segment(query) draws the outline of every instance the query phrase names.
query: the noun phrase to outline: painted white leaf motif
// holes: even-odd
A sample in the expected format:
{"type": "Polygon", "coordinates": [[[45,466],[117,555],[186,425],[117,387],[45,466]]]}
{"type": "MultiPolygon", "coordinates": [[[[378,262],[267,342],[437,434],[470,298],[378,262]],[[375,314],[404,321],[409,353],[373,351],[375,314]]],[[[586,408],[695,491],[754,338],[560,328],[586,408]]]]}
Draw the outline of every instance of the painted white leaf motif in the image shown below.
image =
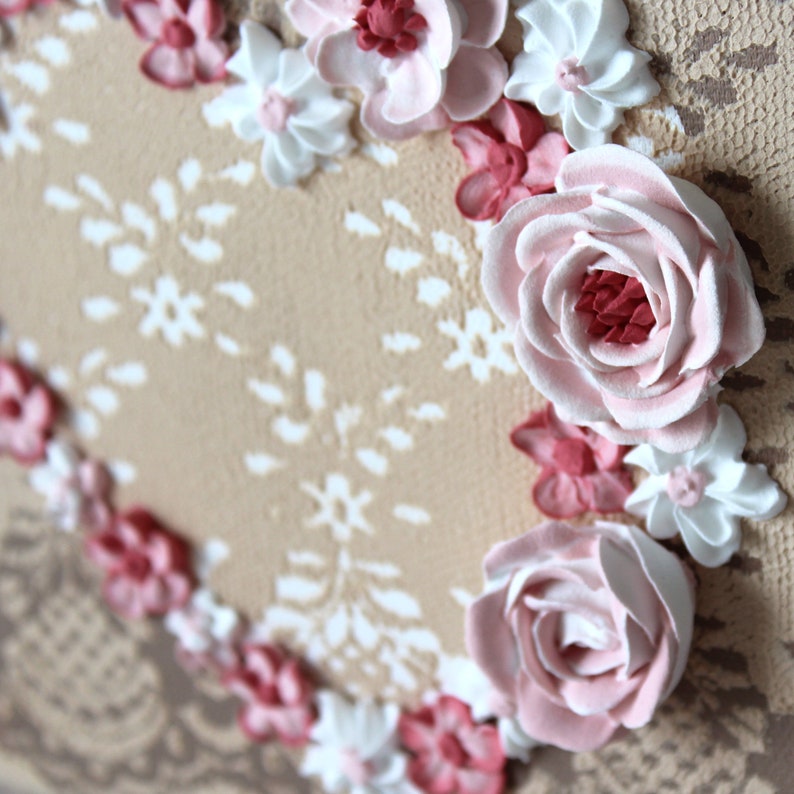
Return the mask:
{"type": "Polygon", "coordinates": [[[382,234],[379,226],[360,212],[349,212],[345,213],[344,224],[346,229],[351,232],[356,234],[361,237],[376,237],[382,234]]]}
{"type": "Polygon", "coordinates": [[[236,340],[225,334],[219,332],[214,335],[215,342],[218,348],[223,352],[228,355],[235,357],[242,355],[243,351],[242,347],[236,340]]]}
{"type": "Polygon", "coordinates": [[[89,388],[86,392],[86,397],[89,403],[100,413],[107,416],[117,412],[119,405],[119,399],[117,393],[112,389],[106,386],[98,385],[89,388]]]}
{"type": "Polygon", "coordinates": [[[384,334],[381,339],[384,350],[399,354],[416,351],[421,348],[422,343],[420,338],[413,334],[405,332],[395,332],[388,334],[384,334]]]}
{"type": "Polygon", "coordinates": [[[163,221],[172,222],[177,219],[178,210],[175,191],[173,185],[165,179],[159,178],[155,180],[150,189],[150,195],[155,202],[160,216],[163,221]]]}
{"type": "Polygon", "coordinates": [[[58,24],[67,31],[74,33],[82,33],[91,31],[98,27],[97,18],[92,12],[84,10],[76,10],[61,15],[58,20],[58,24]]]}
{"type": "Polygon", "coordinates": [[[117,224],[109,220],[87,217],[82,220],[80,227],[80,231],[83,238],[88,242],[97,247],[102,247],[112,240],[118,238],[122,232],[122,228],[117,224]]]}
{"type": "Polygon", "coordinates": [[[71,59],[69,48],[64,40],[54,36],[45,36],[35,42],[34,47],[40,57],[56,68],[67,66],[71,59]]]}
{"type": "Polygon", "coordinates": [[[359,561],[354,562],[354,566],[357,570],[368,573],[379,579],[394,579],[401,577],[401,570],[395,565],[391,563],[378,562],[374,561],[359,561]]]}
{"type": "Polygon", "coordinates": [[[378,434],[396,451],[407,451],[413,447],[413,439],[411,435],[402,428],[393,426],[389,426],[381,430],[378,434]]]}
{"type": "Polygon", "coordinates": [[[223,247],[215,240],[208,237],[204,237],[196,239],[186,233],[182,233],[179,237],[180,243],[193,258],[203,263],[212,264],[221,260],[223,256],[223,247]]]}
{"type": "Polygon", "coordinates": [[[476,596],[463,588],[457,587],[450,588],[450,595],[462,608],[467,609],[471,603],[475,600],[476,596]]]}
{"type": "Polygon", "coordinates": [[[446,280],[436,277],[428,277],[420,280],[417,285],[417,300],[422,303],[434,308],[441,304],[451,293],[452,289],[450,285],[446,280]]]}
{"type": "Polygon", "coordinates": [[[219,202],[215,202],[210,204],[199,206],[196,210],[196,218],[208,226],[221,227],[225,225],[228,221],[236,212],[236,207],[231,205],[219,202]]]}
{"type": "Polygon", "coordinates": [[[85,194],[91,198],[101,206],[106,212],[111,212],[114,208],[114,204],[112,200],[105,189],[97,179],[87,174],[79,174],[75,180],[77,187],[85,194]]]}
{"type": "Polygon", "coordinates": [[[108,262],[112,271],[122,276],[129,276],[135,274],[148,259],[148,254],[137,245],[129,243],[125,243],[108,247],[108,262]]]}
{"type": "Polygon", "coordinates": [[[150,244],[155,240],[157,227],[155,221],[144,208],[137,204],[132,202],[124,202],[121,207],[122,217],[125,223],[128,227],[141,232],[145,238],[146,242],[150,244]]]}
{"type": "Polygon", "coordinates": [[[274,384],[251,378],[248,382],[248,387],[260,400],[266,404],[274,406],[282,406],[285,402],[285,395],[281,388],[274,384]]]}
{"type": "Polygon", "coordinates": [[[145,365],[139,362],[127,362],[116,366],[109,367],[107,371],[107,377],[111,382],[128,387],[137,387],[146,383],[148,377],[145,365]]]}
{"type": "Polygon", "coordinates": [[[129,462],[121,460],[113,460],[106,462],[114,479],[118,484],[123,485],[130,484],[136,480],[137,476],[137,470],[135,466],[129,462]]]}
{"type": "Polygon", "coordinates": [[[285,376],[289,377],[294,374],[296,367],[296,362],[292,353],[284,345],[275,345],[271,350],[271,359],[273,362],[285,376]]]}
{"type": "Polygon", "coordinates": [[[44,194],[44,200],[47,205],[55,209],[62,211],[73,211],[79,208],[82,203],[80,199],[72,193],[54,185],[46,188],[44,194]]]}
{"type": "Polygon", "coordinates": [[[273,433],[279,437],[284,443],[292,445],[301,444],[305,441],[308,436],[310,428],[308,424],[296,422],[286,416],[279,416],[273,421],[272,426],[273,433]]]}
{"type": "Polygon", "coordinates": [[[372,159],[384,167],[392,167],[398,164],[399,157],[396,151],[391,147],[385,144],[366,143],[361,145],[360,152],[372,159]]]}
{"type": "Polygon", "coordinates": [[[389,612],[402,618],[411,619],[417,619],[421,617],[421,609],[416,599],[409,594],[403,591],[395,589],[382,589],[375,587],[369,588],[369,593],[373,599],[380,607],[389,612]]]}
{"type": "Polygon", "coordinates": [[[397,519],[416,526],[430,524],[431,522],[431,517],[429,513],[420,507],[404,504],[399,504],[394,507],[393,514],[397,519]]]}
{"type": "Polygon", "coordinates": [[[424,403],[414,409],[409,410],[409,415],[420,421],[434,422],[446,419],[446,411],[439,405],[435,403],[424,403]]]}
{"type": "Polygon", "coordinates": [[[410,230],[417,235],[421,234],[421,229],[413,219],[412,215],[408,208],[403,204],[393,199],[384,199],[382,202],[382,208],[385,215],[393,219],[399,224],[410,230]]]}
{"type": "Polygon", "coordinates": [[[219,173],[220,178],[234,182],[242,186],[246,186],[250,184],[256,175],[256,167],[253,163],[246,161],[239,161],[233,165],[226,168],[219,173]]]}
{"type": "Polygon", "coordinates": [[[67,141],[77,146],[84,145],[90,142],[91,138],[90,128],[85,124],[76,121],[65,119],[56,119],[53,123],[53,131],[58,135],[67,141]]]}
{"type": "Polygon", "coordinates": [[[239,281],[230,281],[228,282],[219,282],[214,287],[215,292],[229,298],[240,307],[244,309],[250,309],[254,304],[256,299],[252,289],[246,283],[239,281]]]}
{"type": "Polygon", "coordinates": [[[377,476],[381,477],[385,476],[388,471],[389,463],[387,458],[375,450],[370,448],[362,448],[355,451],[356,458],[363,467],[377,476]]]}
{"type": "Polygon", "coordinates": [[[420,266],[424,258],[420,252],[413,250],[394,247],[389,247],[386,252],[385,257],[385,264],[386,268],[400,275],[404,275],[414,269],[420,266]]]}
{"type": "Polygon", "coordinates": [[[326,384],[325,377],[318,370],[307,370],[304,376],[305,394],[307,406],[314,412],[322,411],[326,406],[325,392],[326,384]]]}
{"type": "Polygon", "coordinates": [[[44,94],[49,90],[51,83],[48,69],[35,61],[25,60],[6,66],[6,71],[17,79],[24,86],[40,96],[44,94]]]}
{"type": "Polygon", "coordinates": [[[96,296],[83,299],[81,303],[81,309],[84,315],[89,319],[95,322],[101,323],[113,318],[120,312],[121,308],[118,302],[107,296],[96,296]]]}
{"type": "Polygon", "coordinates": [[[291,600],[300,603],[308,603],[316,599],[322,595],[324,590],[323,586],[312,580],[298,576],[280,576],[276,582],[276,594],[279,599],[291,600]]]}
{"type": "Polygon", "coordinates": [[[84,377],[93,373],[105,364],[109,358],[106,350],[102,348],[96,348],[86,353],[82,358],[78,366],[79,374],[84,377]]]}
{"type": "Polygon", "coordinates": [[[289,561],[292,565],[316,568],[325,568],[325,560],[318,554],[311,551],[289,551],[287,555],[289,561]]]}
{"type": "Polygon", "coordinates": [[[284,463],[275,457],[263,452],[250,452],[245,455],[244,460],[246,467],[250,473],[259,476],[266,476],[283,467],[284,463]]]}
{"type": "Polygon", "coordinates": [[[189,193],[193,191],[197,186],[202,176],[202,167],[198,160],[192,158],[184,161],[178,169],[177,176],[184,190],[189,193]]]}

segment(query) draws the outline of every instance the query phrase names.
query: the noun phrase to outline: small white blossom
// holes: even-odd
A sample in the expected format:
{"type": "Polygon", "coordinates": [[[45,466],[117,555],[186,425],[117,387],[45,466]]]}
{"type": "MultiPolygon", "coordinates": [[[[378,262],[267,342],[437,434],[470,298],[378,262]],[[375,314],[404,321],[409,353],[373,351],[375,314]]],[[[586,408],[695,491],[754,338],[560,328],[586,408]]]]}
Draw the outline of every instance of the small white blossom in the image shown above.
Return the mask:
{"type": "Polygon", "coordinates": [[[722,405],[720,409],[717,426],[707,441],[693,450],[682,454],[670,454],[646,444],[638,446],[624,457],[625,462],[645,468],[651,475],[629,496],[625,504],[626,511],[645,517],[648,531],[653,537],[661,539],[670,538],[680,533],[684,543],[696,561],[707,567],[716,567],[725,563],[741,545],[740,518],[768,519],[778,514],[785,506],[787,498],[775,481],[769,477],[765,465],[744,463],[741,458],[746,441],[745,429],[737,413],[730,406],[722,405]]]}
{"type": "Polygon", "coordinates": [[[326,476],[324,491],[308,481],[301,484],[301,488],[318,503],[318,511],[307,521],[307,526],[312,527],[327,526],[331,529],[334,539],[339,542],[346,542],[350,540],[354,529],[371,535],[373,531],[364,514],[364,509],[373,499],[371,492],[365,490],[358,494],[353,495],[348,479],[341,474],[331,473],[326,476]]]}
{"type": "Polygon", "coordinates": [[[573,148],[581,149],[608,143],[613,132],[622,121],[624,109],[645,104],[658,93],[659,87],[648,69],[649,55],[631,46],[625,37],[630,18],[622,0],[531,0],[515,12],[524,27],[524,51],[515,58],[505,92],[507,98],[531,102],[544,115],[561,115],[564,135],[573,148]]]}
{"type": "Polygon", "coordinates": [[[131,291],[133,299],[146,305],[148,310],[139,326],[140,333],[149,338],[159,331],[171,346],[180,347],[186,337],[201,338],[206,334],[194,314],[204,308],[204,300],[194,293],[181,294],[179,284],[171,275],[163,275],[156,280],[153,292],[139,287],[131,291]]]}
{"type": "Polygon", "coordinates": [[[420,794],[406,776],[407,756],[399,750],[397,728],[400,711],[395,704],[378,705],[368,700],[350,702],[332,691],[322,691],[317,694],[319,718],[312,728],[310,736],[312,742],[307,750],[301,769],[302,775],[319,777],[327,794],[420,794]]]}
{"type": "Polygon", "coordinates": [[[352,103],[334,96],[332,88],[320,78],[302,50],[283,49],[278,39],[267,28],[247,20],[240,26],[241,48],[226,64],[227,71],[244,81],[228,88],[216,99],[204,105],[204,116],[210,125],[217,126],[229,121],[235,133],[242,140],[251,142],[262,141],[261,169],[266,178],[276,187],[292,186],[316,169],[320,158],[347,154],[356,144],[349,130],[349,121],[354,109],[352,103]]]}

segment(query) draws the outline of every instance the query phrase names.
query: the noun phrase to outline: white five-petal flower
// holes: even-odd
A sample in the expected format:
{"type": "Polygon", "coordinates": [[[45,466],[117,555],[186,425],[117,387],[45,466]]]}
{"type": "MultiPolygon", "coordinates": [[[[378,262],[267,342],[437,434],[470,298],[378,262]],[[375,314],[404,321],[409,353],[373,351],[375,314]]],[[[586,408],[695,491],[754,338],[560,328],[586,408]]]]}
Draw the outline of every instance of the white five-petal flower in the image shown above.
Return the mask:
{"type": "Polygon", "coordinates": [[[406,777],[407,756],[400,751],[397,731],[400,709],[394,704],[378,705],[371,701],[361,700],[353,703],[332,691],[320,691],[317,696],[319,718],[312,728],[310,736],[312,742],[308,748],[301,769],[302,775],[319,777],[325,790],[330,794],[417,794],[417,790],[406,777]]]}
{"type": "Polygon", "coordinates": [[[564,135],[573,148],[581,149],[610,142],[612,133],[622,121],[624,109],[645,104],[658,93],[659,87],[648,69],[649,55],[631,46],[625,37],[630,18],[622,0],[531,0],[515,12],[524,27],[524,51],[515,58],[505,92],[507,98],[532,102],[543,115],[561,115],[564,135]]]}
{"type": "Polygon", "coordinates": [[[215,127],[229,121],[236,135],[244,141],[263,142],[261,165],[263,174],[276,187],[292,186],[316,168],[320,157],[329,157],[347,154],[356,144],[349,130],[349,121],[354,109],[352,103],[334,96],[332,87],[321,79],[302,50],[283,48],[277,37],[266,28],[248,20],[240,26],[241,47],[226,65],[226,70],[243,81],[228,88],[218,97],[203,106],[205,119],[215,127]]]}
{"type": "Polygon", "coordinates": [[[670,538],[680,532],[683,541],[695,560],[707,567],[716,567],[725,563],[741,545],[740,518],[769,519],[781,512],[788,499],[776,482],[769,477],[765,465],[744,463],[741,458],[746,441],[746,432],[739,416],[730,406],[722,405],[717,425],[707,442],[684,454],[669,454],[649,445],[640,445],[625,456],[625,462],[645,468],[651,475],[629,496],[625,504],[626,511],[645,517],[648,531],[653,537],[661,539],[670,538]]]}

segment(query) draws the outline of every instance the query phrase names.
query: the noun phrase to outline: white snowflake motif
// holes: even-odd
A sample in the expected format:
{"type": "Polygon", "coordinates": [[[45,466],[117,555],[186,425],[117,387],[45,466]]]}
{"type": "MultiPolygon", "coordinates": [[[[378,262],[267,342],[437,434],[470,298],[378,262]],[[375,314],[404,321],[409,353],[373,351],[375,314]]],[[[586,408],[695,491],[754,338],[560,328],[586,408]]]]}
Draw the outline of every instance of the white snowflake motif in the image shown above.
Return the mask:
{"type": "Polygon", "coordinates": [[[353,530],[358,530],[371,535],[373,531],[364,514],[364,508],[372,502],[372,493],[365,490],[356,495],[352,493],[350,483],[346,477],[337,473],[331,473],[326,476],[324,490],[309,482],[302,482],[300,487],[318,503],[319,509],[307,522],[307,526],[311,528],[326,526],[330,528],[335,541],[343,543],[351,539],[353,530]]]}
{"type": "Polygon", "coordinates": [[[490,380],[492,368],[509,375],[517,374],[518,369],[512,353],[513,335],[505,328],[494,328],[494,320],[488,312],[481,308],[474,308],[467,311],[463,328],[451,319],[439,322],[437,327],[441,333],[454,339],[458,348],[444,361],[444,368],[454,370],[468,365],[472,377],[481,384],[490,380]]]}
{"type": "Polygon", "coordinates": [[[41,148],[41,140],[28,128],[28,123],[34,115],[34,108],[28,104],[12,105],[9,97],[4,98],[0,92],[0,155],[7,160],[14,158],[17,152],[21,150],[32,152],[38,152],[41,148]]]}
{"type": "Polygon", "coordinates": [[[181,347],[186,337],[197,339],[205,337],[205,330],[194,315],[204,308],[204,300],[195,293],[180,294],[180,286],[171,275],[163,275],[156,280],[153,292],[140,287],[132,289],[131,294],[134,300],[146,305],[148,310],[139,326],[139,331],[143,336],[150,337],[159,331],[168,343],[175,347],[181,347]]]}

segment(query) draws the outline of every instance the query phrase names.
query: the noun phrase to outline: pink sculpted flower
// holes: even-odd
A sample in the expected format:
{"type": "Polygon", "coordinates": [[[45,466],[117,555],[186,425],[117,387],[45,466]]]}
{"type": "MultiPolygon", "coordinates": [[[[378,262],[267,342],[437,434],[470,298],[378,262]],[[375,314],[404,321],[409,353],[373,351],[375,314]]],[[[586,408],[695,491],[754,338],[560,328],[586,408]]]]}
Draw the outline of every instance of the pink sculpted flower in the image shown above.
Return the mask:
{"type": "Polygon", "coordinates": [[[514,332],[517,357],[535,387],[554,404],[562,420],[587,425],[620,444],[650,443],[670,453],[693,449],[709,435],[717,419],[716,393],[725,370],[746,362],[763,344],[764,325],[746,258],[720,208],[695,185],[667,175],[649,159],[624,147],[606,144],[566,156],[556,180],[557,194],[531,197],[514,206],[486,240],[482,278],[484,289],[493,309],[514,332]]]}
{"type": "Polygon", "coordinates": [[[545,410],[533,412],[527,420],[512,431],[511,440],[516,447],[527,454],[543,468],[533,488],[533,497],[540,510],[554,518],[569,518],[587,511],[605,513],[622,511],[626,500],[633,488],[631,474],[623,465],[623,458],[629,448],[612,442],[590,429],[563,422],[557,416],[553,406],[550,402],[545,410]]]}
{"type": "Polygon", "coordinates": [[[310,730],[316,718],[314,703],[314,688],[299,660],[287,654],[275,646],[264,643],[249,643],[242,648],[242,664],[226,673],[223,679],[224,685],[244,701],[238,715],[239,724],[246,735],[254,741],[265,742],[277,739],[289,746],[303,746],[308,740],[310,730]]]}
{"type": "Polygon", "coordinates": [[[469,706],[452,696],[442,695],[431,705],[425,706],[414,712],[401,715],[399,731],[402,744],[415,754],[409,765],[408,775],[412,783],[422,791],[432,794],[499,794],[505,786],[504,766],[505,760],[497,729],[491,725],[474,723],[469,706]]]}
{"type": "Polygon", "coordinates": [[[362,121],[370,132],[381,138],[401,139],[446,126],[449,122],[473,119],[488,110],[501,96],[507,77],[506,61],[493,45],[503,32],[509,0],[287,0],[286,10],[297,30],[308,38],[306,52],[324,79],[334,85],[355,86],[363,92],[362,121]]]}
{"type": "Polygon", "coordinates": [[[533,108],[502,98],[489,112],[487,120],[461,123],[452,128],[453,141],[463,154],[465,161],[474,170],[460,184],[456,193],[456,205],[464,217],[474,220],[501,219],[509,208],[524,198],[553,190],[555,179],[563,159],[570,151],[563,135],[556,132],[546,132],[542,117],[533,108]]]}
{"type": "Polygon", "coordinates": [[[223,79],[228,48],[222,38],[226,25],[223,9],[217,0],[126,0],[123,9],[138,36],[153,43],[141,59],[140,68],[147,77],[169,88],[175,89],[190,87],[196,82],[207,83],[223,79]]]}
{"type": "Polygon", "coordinates": [[[193,587],[193,577],[188,546],[184,541],[165,528],[144,508],[136,507],[115,516],[107,528],[86,538],[86,555],[106,572],[102,593],[110,607],[124,617],[137,619],[147,616],[160,616],[184,606],[190,597],[193,587]]]}
{"type": "Polygon", "coordinates": [[[602,522],[583,527],[547,521],[519,538],[496,545],[485,558],[486,590],[469,608],[466,619],[466,641],[469,654],[500,692],[513,703],[520,726],[532,739],[575,752],[597,749],[627,729],[648,724],[658,704],[670,694],[682,676],[691,643],[695,601],[693,579],[681,561],[636,527],[602,522]]]}
{"type": "Polygon", "coordinates": [[[22,464],[30,465],[44,458],[47,439],[56,416],[56,402],[53,395],[46,386],[36,380],[30,372],[18,363],[0,359],[0,454],[9,454],[22,464]]]}

